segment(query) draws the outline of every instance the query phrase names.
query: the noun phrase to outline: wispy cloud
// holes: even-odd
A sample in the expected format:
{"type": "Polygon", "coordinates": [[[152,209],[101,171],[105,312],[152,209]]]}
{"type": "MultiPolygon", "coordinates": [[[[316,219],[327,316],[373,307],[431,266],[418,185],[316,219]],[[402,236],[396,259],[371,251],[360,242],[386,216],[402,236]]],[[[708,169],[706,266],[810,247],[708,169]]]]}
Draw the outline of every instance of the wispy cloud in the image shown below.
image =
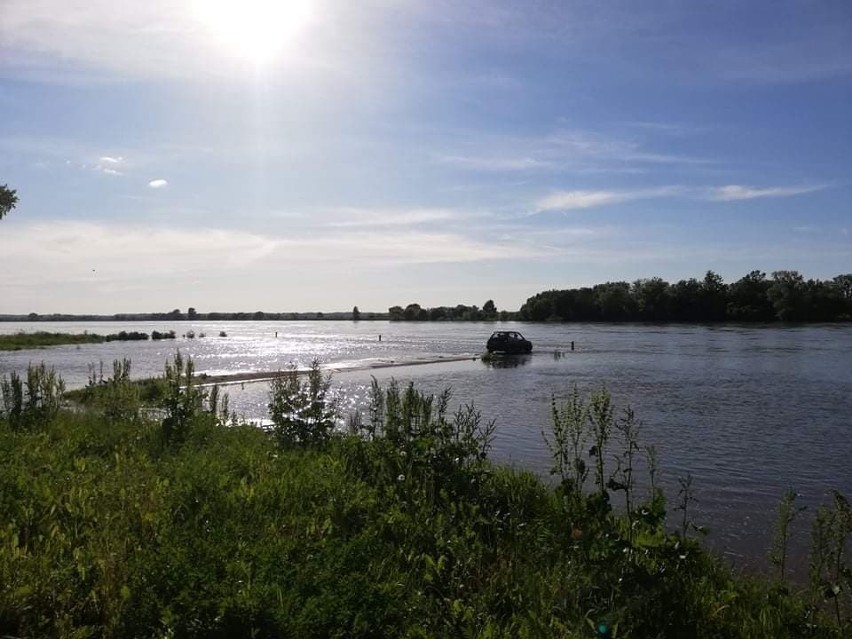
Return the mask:
{"type": "MultiPolygon", "coordinates": [[[[336,268],[341,263],[355,263],[371,266],[394,264],[467,263],[489,260],[503,260],[538,256],[540,252],[535,246],[524,246],[512,241],[473,239],[451,232],[390,229],[382,230],[340,229],[323,233],[304,231],[298,234],[259,234],[229,229],[174,229],[163,227],[128,227],[108,224],[53,221],[54,222],[12,227],[0,237],[0,274],[23,274],[12,266],[24,257],[39,265],[27,271],[40,281],[65,282],[88,277],[92,267],[104,277],[131,278],[173,272],[216,272],[224,266],[243,267],[262,260],[272,266],[300,268],[306,263],[330,265],[336,268]]],[[[6,275],[0,275],[0,286],[9,283],[6,275]]]]}
{"type": "Polygon", "coordinates": [[[124,158],[122,157],[101,156],[95,165],[94,169],[99,172],[110,175],[122,175],[123,173],[120,169],[124,162],[124,158]]]}
{"type": "Polygon", "coordinates": [[[559,130],[552,133],[535,137],[503,136],[480,136],[457,143],[455,149],[435,156],[437,162],[464,170],[483,172],[539,172],[550,173],[567,170],[578,172],[616,172],[633,171],[660,165],[690,166],[712,164],[709,159],[678,154],[659,152],[647,147],[643,141],[632,138],[589,131],[575,130],[559,130]]]}
{"type": "Polygon", "coordinates": [[[168,187],[168,181],[164,179],[160,178],[161,179],[155,179],[148,182],[149,188],[156,189],[162,189],[168,187]]]}
{"type": "Polygon", "coordinates": [[[326,226],[345,228],[374,227],[387,227],[410,226],[446,221],[459,217],[458,213],[450,209],[430,208],[397,209],[393,208],[381,209],[347,207],[331,209],[325,213],[332,217],[326,226]]]}
{"type": "Polygon", "coordinates": [[[564,211],[594,208],[634,201],[647,199],[680,197],[695,200],[706,200],[723,202],[764,198],[792,197],[825,189],[827,185],[758,187],[752,187],[740,185],[726,185],[707,188],[680,186],[669,186],[645,189],[627,190],[574,190],[556,191],[535,200],[533,213],[558,210],[564,211]]]}
{"type": "Polygon", "coordinates": [[[684,192],[682,187],[671,186],[657,188],[626,191],[599,191],[583,190],[561,191],[554,192],[537,200],[534,205],[536,212],[559,210],[564,211],[594,208],[636,200],[675,196],[684,192]]]}
{"type": "Polygon", "coordinates": [[[716,201],[727,201],[748,200],[758,198],[765,198],[788,197],[814,192],[826,188],[826,185],[794,186],[756,187],[732,184],[719,187],[712,190],[710,194],[709,199],[716,201]]]}
{"type": "Polygon", "coordinates": [[[488,172],[500,172],[523,171],[542,169],[551,169],[555,166],[552,161],[528,157],[473,156],[453,155],[445,155],[438,158],[441,163],[468,170],[488,172]]]}

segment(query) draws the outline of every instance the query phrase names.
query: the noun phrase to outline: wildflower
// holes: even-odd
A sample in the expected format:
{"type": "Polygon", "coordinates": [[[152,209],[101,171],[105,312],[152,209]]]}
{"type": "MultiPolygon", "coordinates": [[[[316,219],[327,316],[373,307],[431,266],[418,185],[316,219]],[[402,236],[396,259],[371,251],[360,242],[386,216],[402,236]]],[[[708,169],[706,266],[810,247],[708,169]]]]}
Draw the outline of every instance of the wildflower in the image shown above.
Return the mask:
{"type": "Polygon", "coordinates": [[[405,480],[405,476],[404,474],[400,474],[397,478],[397,480],[401,482],[405,480]]]}

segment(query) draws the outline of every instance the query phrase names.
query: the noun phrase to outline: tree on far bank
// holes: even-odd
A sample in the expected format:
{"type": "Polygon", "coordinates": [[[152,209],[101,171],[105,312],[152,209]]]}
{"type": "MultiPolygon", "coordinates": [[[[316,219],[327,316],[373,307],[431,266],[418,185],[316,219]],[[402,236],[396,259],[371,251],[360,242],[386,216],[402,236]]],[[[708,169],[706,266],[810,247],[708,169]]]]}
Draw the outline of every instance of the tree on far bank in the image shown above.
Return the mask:
{"type": "Polygon", "coordinates": [[[352,312],[352,320],[355,321],[359,321],[360,319],[360,312],[357,306],[354,306],[352,312]]]}
{"type": "Polygon", "coordinates": [[[497,309],[493,300],[490,299],[483,304],[482,313],[485,319],[491,320],[496,319],[497,315],[497,309]]]}
{"type": "Polygon", "coordinates": [[[0,220],[11,211],[14,209],[18,202],[18,198],[15,190],[9,189],[7,185],[5,184],[0,185],[0,220]]]}

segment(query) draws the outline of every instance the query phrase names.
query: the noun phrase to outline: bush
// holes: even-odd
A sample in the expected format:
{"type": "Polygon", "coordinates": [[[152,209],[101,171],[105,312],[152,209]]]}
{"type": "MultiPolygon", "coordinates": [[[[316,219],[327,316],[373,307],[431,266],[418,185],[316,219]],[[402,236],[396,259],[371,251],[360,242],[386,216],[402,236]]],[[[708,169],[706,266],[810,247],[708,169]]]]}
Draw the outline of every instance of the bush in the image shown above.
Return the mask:
{"type": "Polygon", "coordinates": [[[104,379],[103,374],[103,361],[97,370],[94,364],[89,365],[89,381],[87,387],[74,397],[80,398],[83,403],[91,407],[101,410],[106,418],[110,421],[115,422],[129,421],[134,423],[138,418],[141,405],[140,394],[140,387],[130,380],[131,359],[125,359],[113,361],[113,373],[110,378],[104,379]]]}
{"type": "Polygon", "coordinates": [[[149,335],[146,333],[133,331],[129,332],[123,330],[116,334],[110,334],[105,337],[107,342],[114,341],[144,341],[149,339],[149,335]]]}
{"type": "Polygon", "coordinates": [[[300,374],[295,365],[291,364],[285,371],[280,371],[271,381],[268,407],[273,426],[273,431],[280,445],[286,447],[296,445],[319,445],[328,442],[336,423],[339,413],[338,401],[330,391],[331,377],[323,375],[318,360],[314,360],[306,374],[304,382],[300,380],[300,374]]]}
{"type": "Polygon", "coordinates": [[[25,430],[43,428],[55,417],[59,410],[65,389],[64,381],[52,368],[48,369],[43,362],[37,366],[28,366],[26,381],[22,380],[18,374],[13,372],[8,377],[4,376],[0,382],[0,395],[2,395],[2,408],[0,416],[14,430],[25,430]]]}

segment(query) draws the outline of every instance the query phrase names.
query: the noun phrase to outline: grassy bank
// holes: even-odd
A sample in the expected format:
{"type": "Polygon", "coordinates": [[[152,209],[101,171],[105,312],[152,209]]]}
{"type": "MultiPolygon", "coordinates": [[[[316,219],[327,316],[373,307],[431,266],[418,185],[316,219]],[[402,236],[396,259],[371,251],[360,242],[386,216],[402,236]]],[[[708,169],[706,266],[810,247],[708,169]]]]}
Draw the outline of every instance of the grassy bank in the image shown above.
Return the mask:
{"type": "Polygon", "coordinates": [[[158,396],[162,420],[141,418],[139,388],[129,382],[129,364],[118,362],[87,413],[60,409],[61,382],[42,367],[23,380],[4,380],[0,428],[0,574],[0,634],[25,637],[840,637],[848,630],[849,573],[842,550],[852,524],[843,498],[822,514],[822,545],[815,555],[812,588],[795,593],[781,581],[760,581],[739,577],[690,537],[689,490],[671,507],[679,529],[672,533],[665,524],[666,501],[652,479],[649,493],[638,494],[635,479],[643,452],[632,414],[617,415],[606,392],[555,404],[548,436],[559,486],[551,489],[531,474],[492,465],[486,458],[492,429],[471,407],[448,413],[449,396],[425,397],[412,388],[373,388],[369,412],[350,418],[346,435],[334,428],[337,410],[328,380],[315,368],[307,377],[288,371],[273,382],[268,409],[275,426],[268,431],[239,424],[218,392],[193,385],[191,361],[168,364],[158,396]]]}
{"type": "Polygon", "coordinates": [[[30,349],[43,348],[51,346],[81,344],[102,343],[107,340],[104,336],[93,334],[79,334],[44,332],[25,333],[21,332],[8,335],[0,335],[0,351],[12,351],[30,349]]]}
{"type": "MultiPolygon", "coordinates": [[[[150,337],[147,333],[132,331],[119,331],[118,333],[103,335],[88,333],[79,334],[73,333],[62,333],[40,332],[29,333],[21,332],[9,335],[0,335],[0,351],[13,351],[44,348],[53,346],[100,343],[115,341],[146,341],[150,338],[154,340],[175,339],[175,331],[163,332],[153,331],[150,337]]],[[[195,336],[193,332],[191,337],[195,336]]]]}

